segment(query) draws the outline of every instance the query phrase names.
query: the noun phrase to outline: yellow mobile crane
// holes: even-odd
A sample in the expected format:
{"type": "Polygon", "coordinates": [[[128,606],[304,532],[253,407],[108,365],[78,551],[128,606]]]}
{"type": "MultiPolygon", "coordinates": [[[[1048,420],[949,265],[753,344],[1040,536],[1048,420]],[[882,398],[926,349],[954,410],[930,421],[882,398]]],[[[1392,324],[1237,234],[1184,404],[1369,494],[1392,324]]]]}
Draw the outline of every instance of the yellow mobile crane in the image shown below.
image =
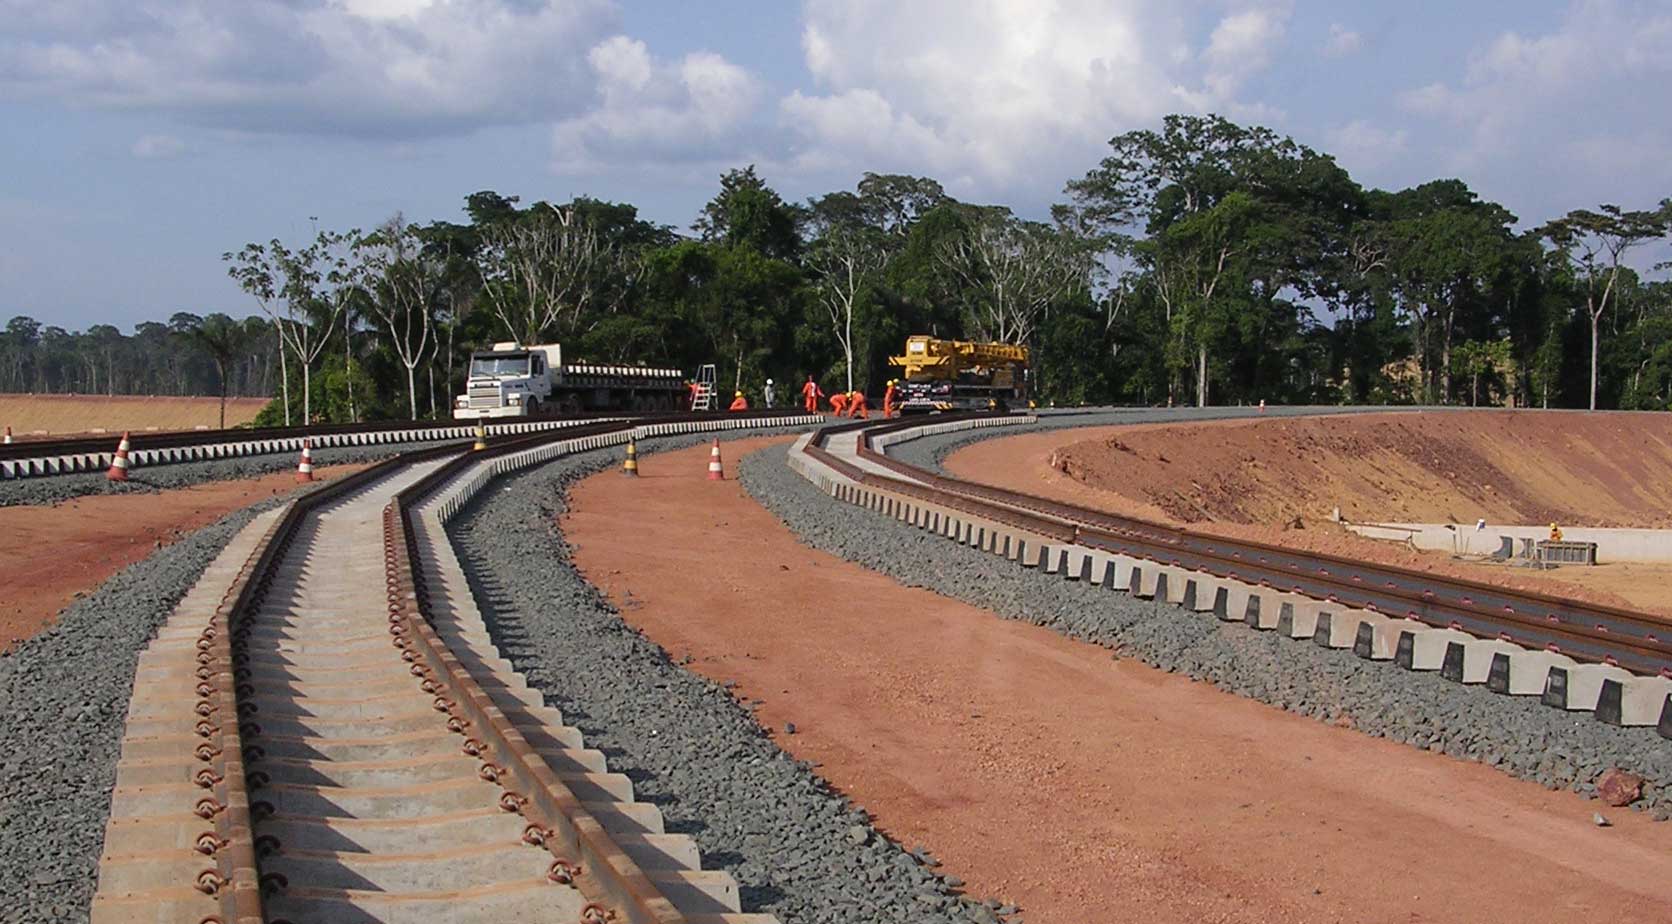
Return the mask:
{"type": "Polygon", "coordinates": [[[955,410],[1007,410],[1011,404],[1026,404],[1028,394],[1027,381],[1028,348],[1022,345],[945,340],[918,334],[907,339],[905,355],[892,357],[890,363],[904,368],[904,378],[899,387],[901,413],[920,413],[955,410]]]}

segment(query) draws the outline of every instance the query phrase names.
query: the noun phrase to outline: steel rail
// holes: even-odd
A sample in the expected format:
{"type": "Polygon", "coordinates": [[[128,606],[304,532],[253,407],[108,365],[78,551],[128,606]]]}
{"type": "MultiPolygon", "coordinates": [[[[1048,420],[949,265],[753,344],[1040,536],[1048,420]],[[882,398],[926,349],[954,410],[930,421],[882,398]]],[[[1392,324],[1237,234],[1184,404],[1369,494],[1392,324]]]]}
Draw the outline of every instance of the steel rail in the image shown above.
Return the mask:
{"type": "MultiPolygon", "coordinates": [[[[207,430],[129,431],[131,452],[173,449],[229,443],[256,442],[400,431],[435,431],[473,427],[475,420],[443,420],[380,421],[269,428],[232,428],[207,430]]],[[[63,455],[79,455],[112,452],[120,433],[113,432],[102,435],[38,439],[20,435],[12,444],[0,444],[0,462],[63,455]]],[[[482,422],[491,426],[533,422],[630,420],[643,424],[699,419],[725,419],[734,415],[724,411],[707,412],[634,412],[586,414],[573,416],[545,415],[530,417],[484,418],[482,422]]],[[[752,417],[794,416],[803,413],[796,409],[769,409],[749,412],[752,417]]]]}
{"type": "Polygon", "coordinates": [[[464,738],[464,751],[482,762],[481,775],[502,787],[501,806],[526,818],[525,841],[545,848],[552,856],[552,877],[573,886],[608,915],[607,919],[625,924],[682,924],[687,918],[668,900],[550,768],[433,629],[429,609],[429,593],[421,567],[422,551],[413,520],[415,506],[481,460],[512,454],[548,443],[631,429],[633,423],[605,423],[523,437],[454,459],[396,494],[384,511],[384,540],[390,631],[402,655],[448,717],[448,727],[464,738]]]}
{"type": "Polygon", "coordinates": [[[1615,664],[1638,673],[1672,676],[1672,623],[1633,611],[1320,553],[1299,552],[1264,543],[1213,536],[1190,529],[1121,516],[998,487],[955,478],[904,463],[871,446],[873,437],[923,426],[919,421],[861,424],[822,431],[808,447],[817,458],[860,483],[942,505],[1093,550],[1141,558],[1205,574],[1296,593],[1339,604],[1562,653],[1579,660],[1615,664]],[[847,463],[824,449],[825,433],[863,430],[858,440],[858,457],[900,475],[892,479],[847,463]]]}
{"type": "MultiPolygon", "coordinates": [[[[550,878],[593,892],[627,917],[617,919],[603,903],[588,921],[620,920],[625,924],[679,924],[685,920],[513,728],[430,626],[421,573],[414,566],[421,554],[411,524],[411,505],[475,462],[552,443],[635,428],[644,421],[610,421],[489,439],[487,450],[470,451],[471,442],[457,442],[401,454],[326,483],[297,499],[261,538],[196,643],[198,770],[194,777],[203,791],[192,811],[211,826],[195,840],[206,860],[194,887],[218,902],[225,924],[263,924],[262,893],[284,887],[283,876],[263,876],[254,824],[274,811],[260,796],[267,774],[247,767],[265,756],[262,748],[249,742],[261,734],[250,667],[250,636],[259,612],[306,519],[339,500],[359,492],[405,468],[451,455],[456,457],[397,495],[384,510],[384,563],[390,633],[416,679],[436,695],[437,708],[447,711],[449,727],[464,735],[467,752],[481,756],[484,777],[505,785],[500,806],[530,819],[523,837],[555,854],[550,878]]],[[[711,414],[660,415],[656,422],[707,419],[711,414]]]]}

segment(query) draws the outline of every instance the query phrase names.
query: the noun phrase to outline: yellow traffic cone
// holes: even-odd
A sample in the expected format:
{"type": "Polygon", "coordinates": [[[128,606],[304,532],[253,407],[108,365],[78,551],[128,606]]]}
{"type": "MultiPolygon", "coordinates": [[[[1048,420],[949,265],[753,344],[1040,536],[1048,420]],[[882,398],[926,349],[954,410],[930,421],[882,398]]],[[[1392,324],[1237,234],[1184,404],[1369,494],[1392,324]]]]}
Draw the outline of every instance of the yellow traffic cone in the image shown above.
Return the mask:
{"type": "Polygon", "coordinates": [[[626,448],[626,456],[624,464],[623,473],[626,476],[637,477],[639,473],[638,470],[636,446],[636,441],[630,438],[626,448]]]}
{"type": "Polygon", "coordinates": [[[475,432],[475,441],[473,451],[479,451],[487,449],[487,435],[484,424],[481,419],[478,419],[475,432]]]}

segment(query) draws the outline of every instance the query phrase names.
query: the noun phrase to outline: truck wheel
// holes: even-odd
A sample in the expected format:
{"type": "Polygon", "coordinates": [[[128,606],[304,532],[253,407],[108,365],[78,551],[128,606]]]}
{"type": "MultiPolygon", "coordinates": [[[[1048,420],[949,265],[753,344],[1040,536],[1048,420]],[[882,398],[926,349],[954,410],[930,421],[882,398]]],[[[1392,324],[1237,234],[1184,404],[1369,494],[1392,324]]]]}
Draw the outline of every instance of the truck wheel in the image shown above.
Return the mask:
{"type": "Polygon", "coordinates": [[[529,399],[525,405],[525,414],[529,417],[535,417],[542,413],[543,408],[537,399],[529,399]]]}

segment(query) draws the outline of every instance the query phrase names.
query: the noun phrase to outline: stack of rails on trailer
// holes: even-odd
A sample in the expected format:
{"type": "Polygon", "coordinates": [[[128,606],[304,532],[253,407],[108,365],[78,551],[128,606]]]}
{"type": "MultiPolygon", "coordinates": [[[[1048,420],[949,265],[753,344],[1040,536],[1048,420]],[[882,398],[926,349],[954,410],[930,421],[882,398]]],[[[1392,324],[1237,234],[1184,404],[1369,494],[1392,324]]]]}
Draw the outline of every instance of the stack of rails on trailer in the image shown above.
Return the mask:
{"type": "Polygon", "coordinates": [[[472,354],[465,393],[455,398],[454,417],[460,419],[531,416],[555,410],[569,416],[588,411],[670,411],[682,408],[687,393],[682,371],[675,368],[628,365],[578,363],[565,365],[560,344],[539,344],[524,346],[514,342],[502,342],[472,354]]]}

